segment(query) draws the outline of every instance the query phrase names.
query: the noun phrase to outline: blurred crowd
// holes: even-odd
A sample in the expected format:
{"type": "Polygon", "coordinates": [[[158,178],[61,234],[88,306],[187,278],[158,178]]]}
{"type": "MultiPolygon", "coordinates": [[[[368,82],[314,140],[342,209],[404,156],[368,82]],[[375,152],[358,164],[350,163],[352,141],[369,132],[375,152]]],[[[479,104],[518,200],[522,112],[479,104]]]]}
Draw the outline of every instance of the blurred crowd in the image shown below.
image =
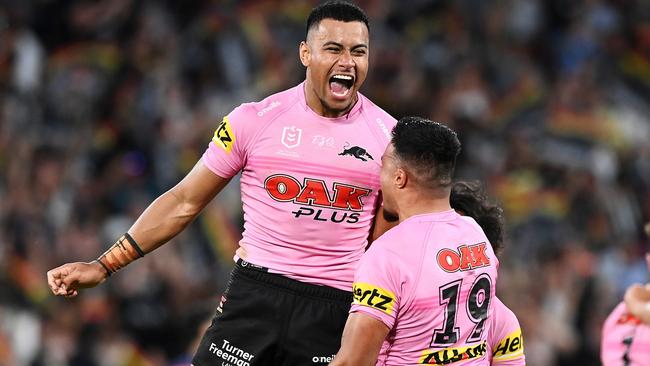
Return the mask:
{"type": "MultiPolygon", "coordinates": [[[[0,4],[0,365],[188,365],[197,339],[216,309],[241,231],[241,205],[236,178],[195,223],[173,241],[112,277],[109,281],[73,299],[54,298],[48,291],[44,272],[67,261],[90,261],[114,242],[153,199],[176,183],[201,156],[220,118],[242,102],[255,101],[300,82],[305,77],[296,46],[304,37],[306,16],[316,1],[159,0],[3,0],[0,4]]],[[[650,2],[642,0],[412,0],[408,1],[358,0],[371,19],[371,67],[363,92],[394,116],[420,115],[444,122],[459,132],[463,145],[458,177],[482,180],[493,198],[505,208],[508,230],[507,248],[501,260],[498,294],[522,322],[528,365],[598,365],[600,326],[629,283],[649,280],[641,255],[650,248],[641,228],[650,218],[650,2]]]]}

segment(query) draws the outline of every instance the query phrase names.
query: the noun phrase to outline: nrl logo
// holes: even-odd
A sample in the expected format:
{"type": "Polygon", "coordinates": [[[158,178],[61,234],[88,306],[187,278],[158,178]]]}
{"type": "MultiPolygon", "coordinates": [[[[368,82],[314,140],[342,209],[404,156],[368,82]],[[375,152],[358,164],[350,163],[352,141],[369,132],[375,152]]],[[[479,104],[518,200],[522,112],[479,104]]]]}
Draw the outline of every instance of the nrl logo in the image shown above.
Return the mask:
{"type": "Polygon", "coordinates": [[[290,148],[294,148],[300,145],[302,133],[302,129],[293,126],[289,127],[284,127],[283,129],[281,142],[285,147],[290,148]]]}

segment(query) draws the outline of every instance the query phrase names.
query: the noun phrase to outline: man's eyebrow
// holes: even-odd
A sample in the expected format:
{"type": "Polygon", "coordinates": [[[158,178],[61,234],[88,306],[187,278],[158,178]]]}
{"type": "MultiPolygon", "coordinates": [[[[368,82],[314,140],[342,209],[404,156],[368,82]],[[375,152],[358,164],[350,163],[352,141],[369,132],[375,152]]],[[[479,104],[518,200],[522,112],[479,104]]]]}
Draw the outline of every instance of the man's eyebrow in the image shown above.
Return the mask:
{"type": "Polygon", "coordinates": [[[343,48],[344,46],[342,44],[332,41],[328,41],[323,44],[323,47],[330,46],[335,46],[343,48]]]}
{"type": "MultiPolygon", "coordinates": [[[[328,41],[323,44],[323,47],[330,46],[336,46],[341,48],[345,48],[344,45],[334,41],[328,41]]],[[[365,44],[361,43],[353,46],[352,49],[359,48],[367,48],[369,47],[365,44]]]]}

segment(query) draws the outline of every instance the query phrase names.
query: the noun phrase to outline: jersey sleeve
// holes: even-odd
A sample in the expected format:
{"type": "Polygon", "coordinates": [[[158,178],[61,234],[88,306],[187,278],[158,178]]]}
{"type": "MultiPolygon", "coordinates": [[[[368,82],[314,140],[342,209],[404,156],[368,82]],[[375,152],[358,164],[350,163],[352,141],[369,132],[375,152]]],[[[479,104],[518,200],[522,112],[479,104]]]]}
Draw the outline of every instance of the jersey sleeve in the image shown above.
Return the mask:
{"type": "Polygon", "coordinates": [[[252,126],[252,121],[250,114],[246,110],[251,108],[245,104],[238,107],[222,119],[222,120],[217,126],[211,141],[204,153],[202,159],[203,163],[213,172],[217,175],[223,178],[230,178],[237,174],[244,167],[247,157],[249,144],[258,130],[252,126]]]}
{"type": "Polygon", "coordinates": [[[395,263],[395,256],[385,249],[377,241],[364,255],[358,267],[353,285],[353,303],[350,312],[364,313],[377,319],[385,324],[391,329],[393,328],[399,307],[402,290],[402,283],[398,266],[395,263]]]}
{"type": "Polygon", "coordinates": [[[489,319],[493,319],[488,337],[488,341],[491,351],[492,360],[491,365],[510,366],[516,366],[525,365],[525,360],[523,338],[519,322],[515,314],[497,298],[495,298],[494,315],[489,319]]]}

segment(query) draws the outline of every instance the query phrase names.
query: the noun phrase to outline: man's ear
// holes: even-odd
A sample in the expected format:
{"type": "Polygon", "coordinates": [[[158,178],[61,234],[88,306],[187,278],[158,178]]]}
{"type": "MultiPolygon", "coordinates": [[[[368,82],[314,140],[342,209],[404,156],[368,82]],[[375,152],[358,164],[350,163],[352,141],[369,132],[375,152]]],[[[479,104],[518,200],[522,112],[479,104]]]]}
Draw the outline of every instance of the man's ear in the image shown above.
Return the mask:
{"type": "Polygon", "coordinates": [[[394,179],[394,183],[397,189],[402,189],[405,187],[408,182],[409,177],[407,171],[402,168],[397,168],[395,171],[394,179]]]}
{"type": "Polygon", "coordinates": [[[303,66],[308,67],[310,62],[311,56],[311,52],[309,47],[306,42],[307,41],[303,41],[300,43],[299,50],[299,55],[301,62],[303,66]]]}

